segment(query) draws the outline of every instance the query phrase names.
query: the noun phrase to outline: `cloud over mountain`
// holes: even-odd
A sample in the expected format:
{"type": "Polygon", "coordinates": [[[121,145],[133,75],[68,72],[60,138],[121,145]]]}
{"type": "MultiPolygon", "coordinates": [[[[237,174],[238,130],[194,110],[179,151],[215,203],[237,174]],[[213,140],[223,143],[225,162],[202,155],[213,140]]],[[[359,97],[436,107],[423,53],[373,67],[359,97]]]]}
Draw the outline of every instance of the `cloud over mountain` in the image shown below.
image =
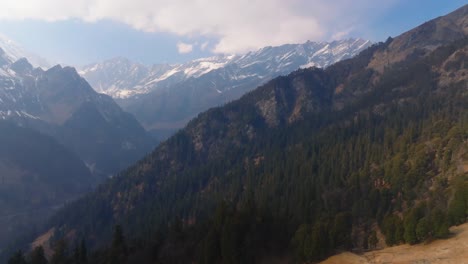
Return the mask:
{"type": "Polygon", "coordinates": [[[79,19],[89,22],[95,22],[101,20],[111,20],[127,24],[138,30],[149,32],[167,32],[188,38],[200,36],[210,37],[216,40],[213,51],[219,53],[241,52],[269,45],[280,45],[286,43],[301,43],[307,40],[323,40],[332,38],[336,36],[345,37],[365,20],[382,12],[400,0],[389,0],[384,3],[368,0],[338,0],[334,1],[320,0],[199,0],[195,1],[177,0],[61,0],[3,0],[0,12],[0,19],[14,20],[29,19],[52,21],[72,19],[79,19]]]}
{"type": "Polygon", "coordinates": [[[182,54],[187,53],[188,53],[192,52],[193,48],[193,45],[191,44],[180,42],[177,44],[178,52],[182,54]]]}

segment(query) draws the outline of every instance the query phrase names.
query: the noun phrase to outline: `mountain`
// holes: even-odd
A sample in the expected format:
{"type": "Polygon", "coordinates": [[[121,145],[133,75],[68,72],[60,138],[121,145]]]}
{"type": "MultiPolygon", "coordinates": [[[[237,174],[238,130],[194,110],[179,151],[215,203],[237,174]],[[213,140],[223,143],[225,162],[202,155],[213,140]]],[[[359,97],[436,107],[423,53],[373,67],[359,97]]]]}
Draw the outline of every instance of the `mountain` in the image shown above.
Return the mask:
{"type": "Polygon", "coordinates": [[[0,221],[2,225],[0,232],[0,253],[13,238],[26,230],[32,230],[43,223],[58,208],[92,190],[99,182],[123,169],[145,155],[154,145],[153,141],[135,118],[121,109],[109,96],[96,93],[83,78],[79,76],[75,69],[58,65],[47,70],[33,67],[26,58],[15,59],[21,55],[10,42],[6,47],[0,40],[0,99],[0,221]]]}
{"type": "Polygon", "coordinates": [[[81,70],[79,72],[92,86],[97,92],[106,94],[111,96],[114,98],[124,98],[132,95],[132,91],[127,89],[137,86],[141,80],[147,77],[150,73],[151,69],[145,65],[137,63],[134,63],[127,59],[122,57],[118,57],[107,61],[86,66],[81,70]]]}
{"type": "Polygon", "coordinates": [[[466,62],[468,58],[468,5],[446,16],[431,21],[411,31],[372,46],[353,58],[339,62],[324,69],[316,68],[301,69],[284,76],[277,77],[233,102],[201,113],[183,129],[158,146],[151,154],[99,187],[96,191],[62,209],[43,230],[55,231],[55,239],[63,238],[73,242],[84,238],[90,247],[100,249],[91,255],[93,263],[239,263],[309,262],[321,260],[337,251],[348,249],[373,249],[377,244],[392,245],[405,242],[411,244],[448,236],[449,226],[465,223],[468,215],[468,126],[468,79],[466,62]],[[401,54],[400,59],[380,61],[382,67],[374,67],[382,54],[401,54]],[[457,32],[449,37],[437,39],[438,32],[457,32]],[[112,243],[108,246],[114,224],[118,225],[112,243]],[[124,236],[130,237],[127,248],[124,242],[124,236]]]}
{"type": "Polygon", "coordinates": [[[144,129],[132,115],[125,112],[108,96],[96,93],[83,78],[79,76],[75,69],[68,67],[55,66],[45,71],[40,68],[35,68],[24,58],[14,62],[10,60],[8,54],[0,53],[0,119],[11,120],[23,126],[31,128],[51,136],[75,153],[84,161],[94,174],[102,177],[111,175],[126,167],[140,158],[152,148],[154,144],[144,129]]]}
{"type": "Polygon", "coordinates": [[[199,113],[211,107],[221,105],[238,98],[255,87],[274,77],[286,74],[299,68],[315,67],[325,67],[341,60],[352,57],[370,45],[370,42],[360,39],[349,39],[327,43],[308,42],[301,44],[289,44],[277,47],[268,47],[242,55],[225,55],[200,59],[177,65],[156,65],[149,67],[122,58],[118,58],[84,67],[79,73],[98,91],[110,95],[126,110],[134,114],[141,123],[148,129],[161,132],[178,129],[199,113]]]}
{"type": "Polygon", "coordinates": [[[49,62],[45,59],[33,53],[26,50],[18,44],[13,41],[7,37],[0,34],[0,48],[5,52],[6,56],[10,62],[14,62],[22,58],[27,58],[34,67],[39,67],[43,69],[47,69],[51,66],[49,62]]]}
{"type": "Polygon", "coordinates": [[[31,229],[45,220],[59,207],[87,192],[91,191],[91,187],[96,184],[96,180],[80,158],[52,138],[27,128],[21,127],[7,121],[0,121],[0,222],[3,226],[0,230],[0,251],[16,235],[22,231],[31,229]]]}

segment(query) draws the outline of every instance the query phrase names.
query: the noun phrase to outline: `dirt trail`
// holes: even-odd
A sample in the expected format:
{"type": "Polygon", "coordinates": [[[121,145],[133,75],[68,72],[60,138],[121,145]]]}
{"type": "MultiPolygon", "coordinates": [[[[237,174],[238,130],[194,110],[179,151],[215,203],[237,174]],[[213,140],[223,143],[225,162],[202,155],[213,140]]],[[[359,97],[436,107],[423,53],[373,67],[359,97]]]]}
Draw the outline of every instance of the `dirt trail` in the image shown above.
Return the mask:
{"type": "Polygon", "coordinates": [[[359,255],[347,252],[333,256],[320,263],[325,264],[399,264],[468,264],[468,223],[450,229],[453,236],[444,240],[437,240],[430,243],[411,246],[407,244],[369,252],[359,255]]]}

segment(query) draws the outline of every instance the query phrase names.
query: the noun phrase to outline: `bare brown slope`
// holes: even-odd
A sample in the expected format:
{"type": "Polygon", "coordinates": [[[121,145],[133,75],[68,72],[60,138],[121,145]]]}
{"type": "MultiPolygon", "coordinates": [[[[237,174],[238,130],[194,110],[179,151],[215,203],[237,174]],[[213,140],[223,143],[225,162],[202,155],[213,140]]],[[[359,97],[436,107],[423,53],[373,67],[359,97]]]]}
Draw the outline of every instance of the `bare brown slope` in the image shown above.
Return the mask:
{"type": "Polygon", "coordinates": [[[377,264],[381,263],[404,264],[416,263],[433,264],[463,264],[468,263],[468,223],[450,228],[453,235],[450,239],[432,241],[433,243],[416,245],[411,246],[407,244],[369,252],[362,255],[358,255],[348,252],[333,256],[320,263],[325,264],[377,264]]]}

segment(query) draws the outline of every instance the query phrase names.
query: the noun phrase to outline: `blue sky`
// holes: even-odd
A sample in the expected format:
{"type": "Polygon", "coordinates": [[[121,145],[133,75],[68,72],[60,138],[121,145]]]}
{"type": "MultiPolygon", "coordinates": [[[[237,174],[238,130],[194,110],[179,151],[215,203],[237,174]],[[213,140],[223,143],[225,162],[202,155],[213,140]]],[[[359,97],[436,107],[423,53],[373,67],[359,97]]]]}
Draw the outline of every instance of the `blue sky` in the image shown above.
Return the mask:
{"type": "Polygon", "coordinates": [[[426,21],[450,12],[466,4],[466,0],[353,0],[235,0],[200,0],[194,1],[178,0],[42,0],[2,0],[0,7],[0,33],[9,37],[31,51],[54,62],[78,66],[119,56],[127,57],[133,60],[148,64],[182,62],[219,53],[239,53],[269,45],[304,42],[308,40],[317,41],[327,41],[340,38],[359,37],[377,41],[385,40],[389,36],[395,36],[426,21]]]}
{"type": "Polygon", "coordinates": [[[88,23],[74,19],[65,21],[51,22],[33,20],[0,22],[0,32],[29,50],[53,61],[74,65],[80,65],[120,56],[126,57],[139,62],[148,64],[159,63],[174,63],[212,55],[208,48],[204,51],[197,50],[193,52],[182,54],[178,52],[177,43],[185,39],[170,33],[149,33],[136,30],[129,26],[122,23],[105,20],[94,23],[88,23]]]}

